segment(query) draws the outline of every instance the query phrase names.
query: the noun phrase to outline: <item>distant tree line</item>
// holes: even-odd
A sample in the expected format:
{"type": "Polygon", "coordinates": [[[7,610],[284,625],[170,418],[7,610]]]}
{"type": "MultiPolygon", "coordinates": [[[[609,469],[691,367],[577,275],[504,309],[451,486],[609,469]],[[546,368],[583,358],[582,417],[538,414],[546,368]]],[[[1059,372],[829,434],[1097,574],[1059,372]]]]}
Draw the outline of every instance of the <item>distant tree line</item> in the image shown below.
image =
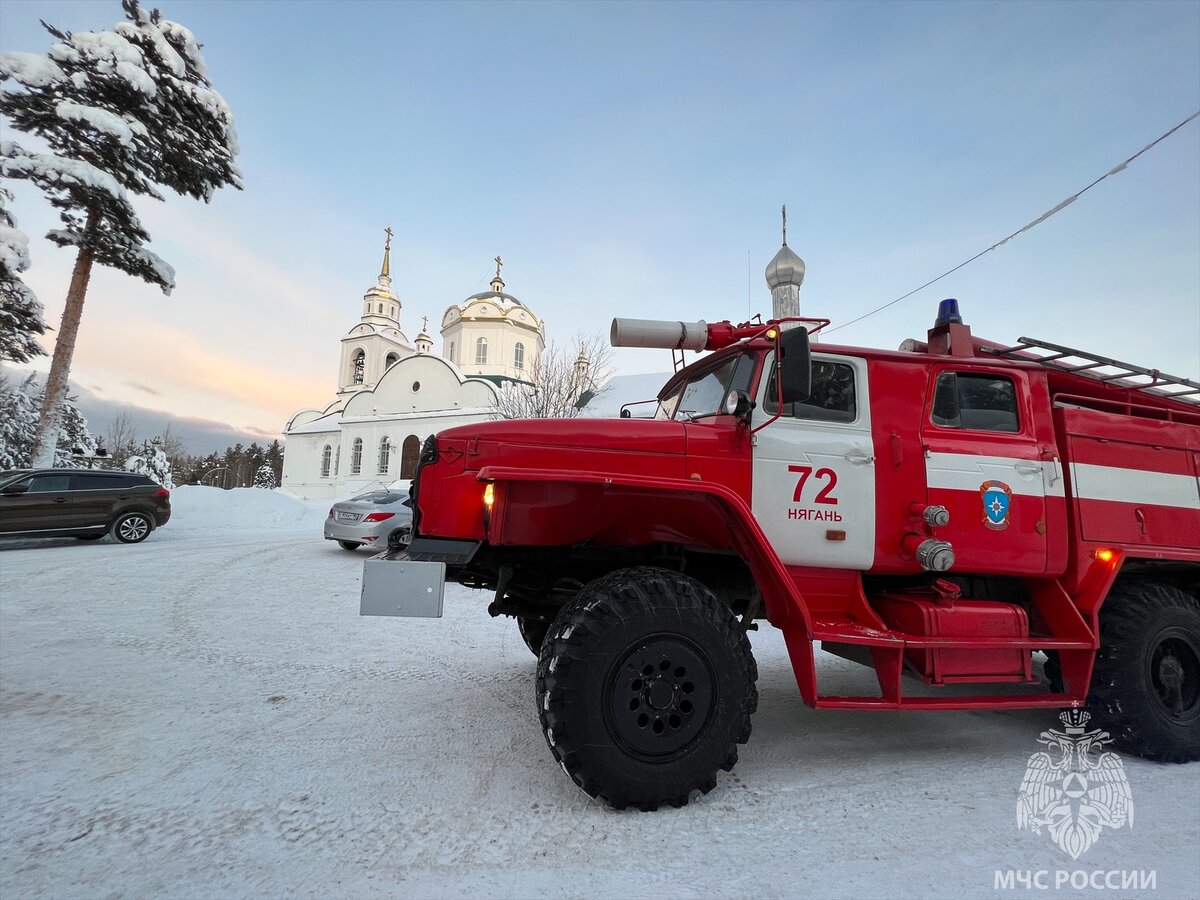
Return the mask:
{"type": "Polygon", "coordinates": [[[222,453],[213,453],[203,456],[185,456],[174,463],[177,484],[201,484],[228,489],[239,487],[252,487],[273,488],[282,482],[284,451],[282,443],[277,439],[264,447],[255,441],[246,447],[241,442],[229,447],[222,453]]]}
{"type": "MultiPolygon", "coordinates": [[[[135,428],[127,411],[112,419],[104,433],[92,432],[86,419],[78,412],[71,397],[65,400],[54,464],[57,468],[83,467],[125,470],[145,474],[169,488],[183,484],[202,484],[229,489],[241,487],[274,488],[282,482],[284,447],[278,439],[264,447],[255,441],[247,447],[238,442],[221,453],[190,455],[180,435],[168,421],[158,434],[140,434],[135,428]]],[[[0,371],[0,470],[32,467],[38,414],[43,391],[33,374],[18,383],[0,371]]]]}

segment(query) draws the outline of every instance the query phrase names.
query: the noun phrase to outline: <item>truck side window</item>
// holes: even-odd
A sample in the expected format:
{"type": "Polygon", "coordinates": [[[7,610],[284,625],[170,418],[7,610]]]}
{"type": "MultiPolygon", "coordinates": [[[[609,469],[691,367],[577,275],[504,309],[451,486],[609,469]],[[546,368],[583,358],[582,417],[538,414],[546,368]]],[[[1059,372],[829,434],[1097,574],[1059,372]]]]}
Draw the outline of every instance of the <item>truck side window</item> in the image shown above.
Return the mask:
{"type": "Polygon", "coordinates": [[[1014,433],[1020,430],[1015,386],[1010,378],[991,374],[942,372],[939,376],[936,384],[931,418],[934,424],[953,428],[1014,433]]]}
{"type": "MultiPolygon", "coordinates": [[[[810,392],[808,400],[785,404],[782,415],[796,418],[847,423],[853,422],[857,415],[854,370],[849,364],[815,360],[812,364],[812,375],[810,392]]],[[[764,399],[764,410],[773,416],[778,407],[775,373],[772,372],[764,399]]]]}

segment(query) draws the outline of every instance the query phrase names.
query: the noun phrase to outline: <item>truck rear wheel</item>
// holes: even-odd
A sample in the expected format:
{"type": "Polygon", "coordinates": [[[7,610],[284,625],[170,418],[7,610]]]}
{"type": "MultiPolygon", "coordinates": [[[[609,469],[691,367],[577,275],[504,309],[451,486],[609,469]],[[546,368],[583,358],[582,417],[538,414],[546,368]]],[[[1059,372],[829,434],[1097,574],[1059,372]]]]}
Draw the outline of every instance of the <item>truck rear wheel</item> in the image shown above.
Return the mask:
{"type": "Polygon", "coordinates": [[[1088,702],[1097,719],[1110,731],[1118,747],[1148,759],[1171,762],[1200,760],[1200,602],[1174,586],[1147,582],[1120,582],[1113,588],[1100,612],[1100,640],[1088,702]]]}
{"type": "Polygon", "coordinates": [[[619,810],[631,805],[649,811],[665,803],[677,807],[686,804],[693,789],[706,793],[715,786],[718,769],[731,770],[737,761],[737,745],[748,741],[757,700],[757,670],[749,643],[732,612],[699,582],[669,570],[643,567],[615,571],[586,585],[552,623],[539,657],[536,695],[540,719],[551,751],[564,770],[589,796],[601,798],[619,810]]]}

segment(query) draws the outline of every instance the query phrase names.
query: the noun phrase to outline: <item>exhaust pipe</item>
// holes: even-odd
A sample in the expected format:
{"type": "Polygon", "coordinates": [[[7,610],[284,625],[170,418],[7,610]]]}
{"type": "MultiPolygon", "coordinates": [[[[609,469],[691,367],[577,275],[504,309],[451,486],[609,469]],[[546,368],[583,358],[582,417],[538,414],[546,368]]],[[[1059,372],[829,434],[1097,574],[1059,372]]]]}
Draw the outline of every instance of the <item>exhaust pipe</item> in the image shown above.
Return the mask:
{"type": "Polygon", "coordinates": [[[610,330],[610,344],[615,347],[634,347],[704,351],[709,343],[709,326],[703,321],[691,322],[614,318],[610,330]]]}

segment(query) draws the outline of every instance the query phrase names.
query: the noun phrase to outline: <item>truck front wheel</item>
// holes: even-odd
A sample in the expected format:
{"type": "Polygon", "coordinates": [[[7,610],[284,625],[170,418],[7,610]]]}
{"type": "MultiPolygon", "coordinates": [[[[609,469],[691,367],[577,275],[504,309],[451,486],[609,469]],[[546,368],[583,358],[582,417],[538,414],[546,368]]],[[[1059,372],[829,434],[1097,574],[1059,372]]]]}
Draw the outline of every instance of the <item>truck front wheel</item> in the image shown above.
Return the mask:
{"type": "Polygon", "coordinates": [[[650,811],[665,803],[677,807],[686,804],[693,789],[706,793],[715,786],[718,769],[731,770],[737,759],[737,745],[748,741],[757,700],[757,671],[749,643],[732,612],[699,582],[669,570],[641,567],[616,571],[586,585],[558,615],[543,643],[539,660],[536,695],[540,719],[551,751],[564,770],[589,796],[601,798],[617,809],[633,806],[650,811]]]}
{"type": "Polygon", "coordinates": [[[1097,654],[1088,704],[1101,724],[1108,728],[1120,748],[1149,759],[1171,762],[1200,760],[1200,602],[1178,588],[1165,584],[1125,581],[1114,586],[1100,611],[1100,648],[1097,654]]]}

